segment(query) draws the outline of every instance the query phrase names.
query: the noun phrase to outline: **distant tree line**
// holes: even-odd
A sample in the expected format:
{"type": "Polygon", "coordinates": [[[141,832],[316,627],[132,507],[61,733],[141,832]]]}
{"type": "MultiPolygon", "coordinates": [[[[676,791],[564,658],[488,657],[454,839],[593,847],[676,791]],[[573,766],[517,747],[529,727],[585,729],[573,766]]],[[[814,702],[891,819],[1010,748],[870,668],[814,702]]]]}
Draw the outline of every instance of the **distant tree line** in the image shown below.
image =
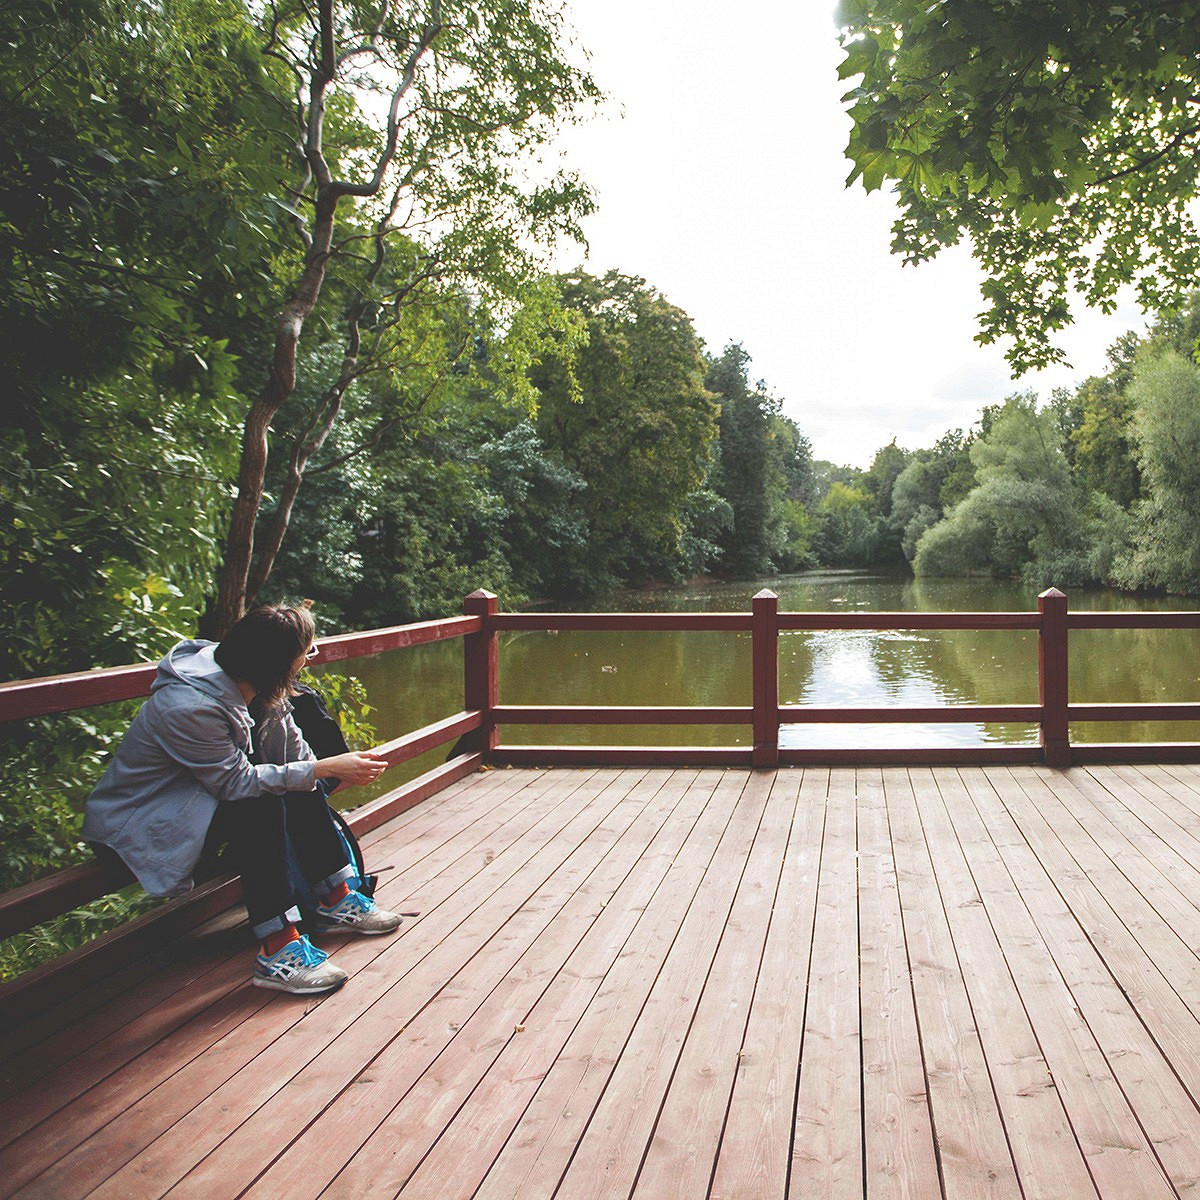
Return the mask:
{"type": "Polygon", "coordinates": [[[849,564],[907,563],[919,575],[979,574],[1021,578],[1035,586],[1111,586],[1129,590],[1200,594],[1200,370],[1196,357],[1200,325],[1200,302],[1195,298],[1183,312],[1158,318],[1144,337],[1126,333],[1109,351],[1110,370],[1071,389],[1060,389],[1041,407],[1032,393],[1017,393],[984,409],[973,429],[949,431],[932,448],[907,451],[892,443],[878,451],[868,471],[816,466],[833,479],[815,510],[821,535],[814,546],[822,562],[849,564]]]}

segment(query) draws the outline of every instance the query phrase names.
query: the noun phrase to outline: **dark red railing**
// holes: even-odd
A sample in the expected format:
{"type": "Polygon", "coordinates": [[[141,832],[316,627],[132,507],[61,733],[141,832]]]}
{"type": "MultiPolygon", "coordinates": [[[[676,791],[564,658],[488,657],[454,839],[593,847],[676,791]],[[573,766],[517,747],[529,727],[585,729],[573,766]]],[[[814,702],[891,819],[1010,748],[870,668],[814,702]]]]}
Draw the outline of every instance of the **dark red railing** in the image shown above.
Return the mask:
{"type": "MultiPolygon", "coordinates": [[[[1095,761],[1200,761],[1200,743],[1070,744],[1070,722],[1200,720],[1200,704],[1070,704],[1068,696],[1068,632],[1078,629],[1200,629],[1200,612],[1068,613],[1066,597],[1054,588],[1041,595],[1037,612],[926,612],[780,613],[775,593],[760,591],[748,613],[499,613],[495,596],[481,590],[466,598],[462,617],[321,639],[319,663],[340,661],[458,637],[464,641],[464,710],[380,746],[393,767],[449,742],[457,743],[448,761],[350,814],[350,823],[361,835],[487,763],[561,765],[581,764],[783,766],[811,763],[1043,763],[1054,768],[1095,761]],[[1038,633],[1038,704],[835,707],[778,703],[778,639],[781,631],[903,630],[1024,630],[1038,633]],[[504,705],[499,702],[499,635],[505,631],[700,631],[749,634],[752,639],[750,705],[725,707],[504,705]],[[1037,745],[832,749],[779,747],[781,723],[1031,723],[1040,728],[1037,745]],[[498,736],[503,725],[736,725],[752,729],[752,743],[744,746],[601,746],[507,745],[498,736]]],[[[0,720],[24,719],[147,695],[155,672],[153,665],[137,665],[0,685],[0,720]]],[[[104,894],[105,885],[98,867],[84,864],[0,897],[0,938],[22,930],[104,894]]],[[[216,880],[130,924],[116,939],[126,960],[165,934],[195,926],[240,898],[237,880],[216,880]]],[[[0,1013],[21,1014],[37,1001],[43,968],[0,990],[0,1013]]],[[[80,981],[103,960],[111,970],[113,955],[95,944],[70,954],[80,981]]]]}

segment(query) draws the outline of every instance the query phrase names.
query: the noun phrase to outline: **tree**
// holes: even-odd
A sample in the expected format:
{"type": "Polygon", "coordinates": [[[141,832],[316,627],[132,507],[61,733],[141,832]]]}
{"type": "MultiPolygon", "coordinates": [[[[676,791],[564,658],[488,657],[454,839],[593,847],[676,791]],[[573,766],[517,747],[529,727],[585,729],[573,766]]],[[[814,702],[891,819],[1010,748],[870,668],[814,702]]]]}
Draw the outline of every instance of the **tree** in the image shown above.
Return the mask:
{"type": "Polygon", "coordinates": [[[549,361],[534,370],[531,377],[540,395],[536,427],[545,445],[587,483],[580,502],[589,525],[595,586],[602,586],[607,578],[632,579],[669,575],[679,570],[686,501],[704,484],[711,444],[716,433],[716,407],[703,382],[705,366],[699,341],[686,314],[640,280],[610,272],[601,280],[579,272],[561,279],[563,305],[583,316],[588,342],[580,351],[573,381],[563,365],[549,361]]]}
{"type": "Polygon", "coordinates": [[[536,258],[529,247],[580,236],[578,220],[592,204],[585,188],[570,173],[530,180],[532,151],[599,94],[590,76],[565,55],[562,15],[554,0],[529,3],[410,0],[409,4],[318,1],[313,5],[290,3],[261,10],[264,51],[294,84],[296,179],[275,201],[293,226],[302,249],[281,288],[273,347],[263,367],[265,379],[246,416],[238,484],[210,626],[218,634],[236,620],[268,579],[307,465],[324,444],[353,387],[365,375],[403,370],[406,315],[452,284],[484,296],[513,298],[531,280],[536,258]],[[256,547],[256,526],[265,493],[271,424],[295,390],[302,338],[314,313],[340,328],[341,358],[313,390],[314,402],[296,421],[286,476],[269,526],[256,547]],[[332,297],[324,295],[331,271],[342,283],[332,297]]]}
{"type": "Polygon", "coordinates": [[[1128,390],[1134,404],[1130,430],[1148,496],[1134,511],[1135,531],[1130,552],[1117,569],[1119,581],[1125,586],[1162,588],[1173,592],[1200,592],[1200,368],[1169,348],[1140,359],[1128,390]]]}
{"type": "Polygon", "coordinates": [[[1132,282],[1144,310],[1176,308],[1196,282],[1200,251],[1195,202],[1200,180],[1200,119],[1195,102],[1200,86],[1200,3],[1129,0],[1121,4],[1043,3],[1038,0],[842,0],[843,78],[862,77],[847,97],[854,123],[846,153],[868,191],[895,182],[902,212],[894,228],[893,251],[919,263],[966,236],[986,275],[980,341],[1012,338],[1008,359],[1019,372],[1063,359],[1050,335],[1070,323],[1069,296],[1077,289],[1091,306],[1112,312],[1118,287],[1132,282]]]}
{"type": "Polygon", "coordinates": [[[899,447],[894,438],[890,443],[878,449],[863,480],[868,491],[875,496],[879,512],[885,516],[890,515],[893,503],[893,489],[897,479],[904,469],[910,458],[910,453],[899,447]]]}
{"type": "Polygon", "coordinates": [[[0,435],[0,599],[7,617],[0,669],[6,675],[49,673],[152,656],[195,623],[213,580],[236,455],[241,363],[259,352],[258,321],[282,247],[267,195],[287,162],[281,146],[289,116],[243,6],[234,0],[176,0],[164,4],[15,0],[0,17],[7,48],[0,60],[0,364],[6,384],[6,419],[0,435]]]}
{"type": "Polygon", "coordinates": [[[1082,421],[1070,436],[1075,448],[1075,472],[1085,486],[1106,495],[1122,508],[1128,508],[1139,496],[1141,486],[1139,470],[1129,440],[1129,423],[1132,415],[1133,401],[1127,391],[1118,390],[1108,378],[1086,380],[1077,391],[1081,399],[1082,421]]]}

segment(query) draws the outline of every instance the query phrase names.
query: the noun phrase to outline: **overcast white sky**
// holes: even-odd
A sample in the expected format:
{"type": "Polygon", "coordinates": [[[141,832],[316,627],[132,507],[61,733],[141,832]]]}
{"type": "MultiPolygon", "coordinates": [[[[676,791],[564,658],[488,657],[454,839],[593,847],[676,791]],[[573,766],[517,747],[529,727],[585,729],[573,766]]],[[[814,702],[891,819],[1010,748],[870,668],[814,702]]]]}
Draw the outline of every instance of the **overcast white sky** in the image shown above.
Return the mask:
{"type": "Polygon", "coordinates": [[[904,447],[928,446],[948,429],[972,424],[981,406],[1029,386],[1042,393],[1106,370],[1105,350],[1125,329],[1144,329],[1144,319],[1131,303],[1106,318],[1079,307],[1076,326],[1061,338],[1072,366],[1013,381],[1000,346],[980,347],[973,340],[981,307],[978,269],[961,246],[918,268],[904,268],[888,251],[894,204],[888,196],[843,186],[850,167],[843,155],[849,124],[839,98],[848,88],[835,77],[840,58],[830,0],[762,0],[739,11],[726,0],[568,0],[579,40],[591,53],[593,74],[612,99],[603,114],[563,138],[570,159],[596,188],[600,209],[586,225],[590,246],[587,268],[598,275],[611,267],[644,278],[690,315],[711,352],[740,341],[752,357],[751,378],[764,379],[812,442],[815,457],[863,467],[893,436],[904,447]]]}

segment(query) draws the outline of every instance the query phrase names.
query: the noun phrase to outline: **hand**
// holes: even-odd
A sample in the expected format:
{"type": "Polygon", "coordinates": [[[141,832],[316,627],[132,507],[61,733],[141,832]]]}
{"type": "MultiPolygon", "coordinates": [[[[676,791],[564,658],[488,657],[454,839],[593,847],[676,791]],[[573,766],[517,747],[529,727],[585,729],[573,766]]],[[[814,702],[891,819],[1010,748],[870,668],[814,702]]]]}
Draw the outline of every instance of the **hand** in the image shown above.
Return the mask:
{"type": "Polygon", "coordinates": [[[333,778],[349,785],[357,785],[373,783],[388,766],[387,760],[372,751],[355,751],[319,760],[315,763],[315,778],[333,778]]]}

